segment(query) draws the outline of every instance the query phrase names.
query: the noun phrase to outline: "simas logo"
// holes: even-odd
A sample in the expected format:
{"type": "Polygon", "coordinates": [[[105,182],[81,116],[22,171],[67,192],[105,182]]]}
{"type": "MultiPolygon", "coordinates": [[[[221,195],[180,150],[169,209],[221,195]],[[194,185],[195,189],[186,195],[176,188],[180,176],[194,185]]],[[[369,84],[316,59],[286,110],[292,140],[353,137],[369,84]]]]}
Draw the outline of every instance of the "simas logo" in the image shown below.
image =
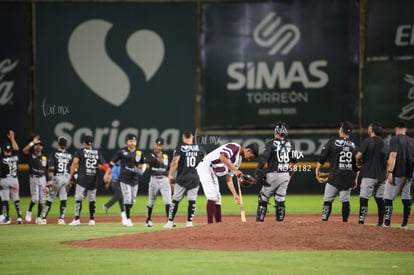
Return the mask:
{"type": "Polygon", "coordinates": [[[281,16],[276,16],[276,12],[270,12],[259,24],[255,29],[253,35],[254,40],[260,47],[270,48],[268,54],[270,55],[274,55],[280,52],[281,55],[285,55],[290,52],[293,47],[297,44],[300,39],[301,35],[299,29],[295,25],[291,24],[287,24],[281,25],[281,16]]]}
{"type": "MultiPolygon", "coordinates": [[[[99,19],[92,19],[79,24],[73,31],[68,42],[68,52],[70,61],[76,73],[89,89],[90,89],[98,96],[107,102],[117,107],[122,105],[127,99],[131,91],[130,81],[127,75],[123,69],[111,59],[106,50],[105,45],[106,36],[112,27],[112,23],[99,19]]],[[[160,67],[163,61],[165,52],[165,48],[162,38],[156,33],[147,29],[142,29],[131,34],[127,40],[126,45],[126,52],[128,56],[143,72],[145,76],[145,81],[148,82],[152,79],[160,67]]]]}
{"type": "MultiPolygon", "coordinates": [[[[327,60],[314,60],[306,64],[306,63],[299,60],[293,60],[292,62],[280,61],[269,62],[268,60],[249,60],[241,62],[234,62],[228,65],[227,72],[229,79],[227,86],[227,90],[271,90],[276,88],[285,89],[291,89],[294,84],[301,84],[303,88],[317,89],[326,86],[329,81],[329,77],[326,71],[328,64],[327,60]]],[[[253,32],[253,39],[260,47],[269,48],[267,53],[272,56],[277,54],[284,55],[288,54],[299,41],[301,37],[300,32],[297,26],[290,24],[282,24],[281,16],[276,16],[276,12],[271,12],[265,16],[255,28],[253,32]]],[[[274,98],[279,101],[283,96],[267,95],[265,99],[274,98]]],[[[258,97],[253,95],[249,95],[249,102],[256,101],[258,97]]],[[[301,97],[306,99],[306,95],[301,97]]],[[[288,95],[283,98],[291,97],[288,95]]],[[[294,98],[299,97],[295,95],[294,98]]]]}
{"type": "Polygon", "coordinates": [[[12,102],[13,97],[14,93],[13,94],[14,81],[7,81],[5,78],[6,75],[15,69],[19,62],[19,60],[17,60],[13,62],[9,59],[5,59],[2,61],[0,61],[0,106],[3,106],[7,104],[11,104],[12,102]]]}

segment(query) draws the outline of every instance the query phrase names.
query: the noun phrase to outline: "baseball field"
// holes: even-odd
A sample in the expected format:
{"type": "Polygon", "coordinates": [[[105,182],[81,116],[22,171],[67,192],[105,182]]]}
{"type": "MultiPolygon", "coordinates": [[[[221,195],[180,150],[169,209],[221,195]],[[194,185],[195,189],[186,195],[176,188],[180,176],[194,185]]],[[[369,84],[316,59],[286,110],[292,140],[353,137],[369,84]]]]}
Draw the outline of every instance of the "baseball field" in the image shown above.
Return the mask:
{"type": "MultiPolygon", "coordinates": [[[[408,230],[399,229],[402,207],[398,198],[394,203],[393,228],[376,227],[376,204],[371,198],[369,206],[368,221],[365,225],[357,225],[358,197],[352,195],[351,208],[351,216],[348,223],[342,223],[340,216],[340,203],[336,200],[333,205],[333,212],[329,222],[320,222],[322,195],[288,195],[286,203],[287,213],[285,221],[281,223],[275,223],[273,205],[269,207],[269,212],[264,223],[255,223],[255,215],[257,195],[245,195],[244,200],[247,217],[247,223],[241,223],[239,208],[228,195],[223,197],[223,223],[206,225],[205,208],[205,198],[201,195],[197,201],[197,209],[194,228],[184,228],[187,201],[181,201],[176,221],[177,227],[173,229],[164,229],[164,208],[160,197],[154,209],[155,227],[149,228],[144,226],[147,196],[138,196],[136,205],[132,208],[134,227],[127,228],[120,224],[119,209],[115,204],[106,215],[101,206],[109,197],[98,197],[96,226],[88,226],[88,205],[84,202],[82,213],[82,225],[74,227],[56,224],[58,201],[54,203],[47,225],[26,224],[20,225],[15,224],[15,209],[11,207],[11,214],[14,224],[0,226],[0,274],[195,274],[399,274],[412,274],[414,269],[414,225],[411,220],[408,230]]],[[[73,198],[69,198],[66,222],[71,221],[73,213],[73,198]]],[[[27,209],[29,198],[22,198],[23,208],[27,209]]]]}

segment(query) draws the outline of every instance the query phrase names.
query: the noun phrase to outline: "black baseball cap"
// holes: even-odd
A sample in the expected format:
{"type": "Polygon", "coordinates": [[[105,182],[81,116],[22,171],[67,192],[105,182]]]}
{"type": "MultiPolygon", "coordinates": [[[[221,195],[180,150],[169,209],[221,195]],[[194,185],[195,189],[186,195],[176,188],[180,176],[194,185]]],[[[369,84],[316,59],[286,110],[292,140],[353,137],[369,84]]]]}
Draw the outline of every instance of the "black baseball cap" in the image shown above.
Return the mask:
{"type": "Polygon", "coordinates": [[[63,136],[59,136],[58,139],[58,145],[62,147],[66,147],[67,145],[67,138],[63,136]]]}
{"type": "Polygon", "coordinates": [[[137,136],[134,134],[128,134],[126,139],[128,140],[126,141],[131,140],[137,140],[137,136]]]}
{"type": "Polygon", "coordinates": [[[155,142],[155,143],[160,145],[164,145],[164,139],[160,137],[158,137],[155,142]]]}
{"type": "Polygon", "coordinates": [[[83,140],[84,144],[91,145],[93,142],[93,137],[91,135],[88,135],[84,136],[83,140]]]}
{"type": "Polygon", "coordinates": [[[406,123],[402,121],[398,121],[396,124],[396,128],[404,129],[408,127],[407,126],[406,123]]]}
{"type": "Polygon", "coordinates": [[[344,130],[345,133],[350,134],[351,134],[354,127],[352,123],[348,121],[345,121],[340,123],[340,127],[344,130]]]}

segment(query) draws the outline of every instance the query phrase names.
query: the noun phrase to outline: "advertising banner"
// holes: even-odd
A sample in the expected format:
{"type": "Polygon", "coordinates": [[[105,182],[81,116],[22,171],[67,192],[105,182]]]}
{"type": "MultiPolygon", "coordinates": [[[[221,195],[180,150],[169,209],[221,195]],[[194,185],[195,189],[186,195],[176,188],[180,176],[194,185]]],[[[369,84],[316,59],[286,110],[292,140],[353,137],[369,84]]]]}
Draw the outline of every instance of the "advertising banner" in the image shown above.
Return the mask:
{"type": "Polygon", "coordinates": [[[36,63],[37,71],[35,112],[36,116],[36,130],[43,138],[47,150],[56,146],[56,138],[62,135],[67,137],[72,150],[82,147],[82,135],[93,135],[95,147],[101,149],[107,159],[111,158],[116,149],[125,146],[126,134],[131,133],[138,135],[138,147],[145,151],[152,150],[156,138],[162,136],[165,140],[164,150],[172,150],[181,139],[181,131],[185,128],[194,129],[196,77],[196,11],[194,3],[164,3],[160,4],[138,3],[36,3],[36,63]]]}
{"type": "Polygon", "coordinates": [[[410,0],[368,0],[366,3],[366,42],[365,40],[366,49],[365,50],[367,57],[378,56],[395,56],[414,55],[414,19],[413,15],[414,7],[414,1],[410,0]]]}
{"type": "Polygon", "coordinates": [[[201,127],[205,129],[248,129],[267,128],[279,120],[283,120],[296,127],[332,127],[342,120],[357,121],[357,82],[358,78],[357,71],[358,8],[354,1],[331,0],[325,1],[307,1],[295,0],[291,1],[256,3],[209,3],[202,6],[201,54],[202,58],[202,94],[201,127]]]}
{"type": "Polygon", "coordinates": [[[0,3],[0,18],[1,32],[0,55],[0,113],[1,121],[0,144],[8,140],[7,136],[7,132],[12,129],[15,133],[16,140],[20,145],[27,141],[29,136],[29,98],[30,92],[29,88],[30,82],[30,47],[31,43],[30,38],[30,5],[23,3],[0,3]]]}
{"type": "Polygon", "coordinates": [[[414,62],[410,61],[388,61],[384,62],[370,62],[365,65],[364,72],[364,94],[362,107],[362,111],[363,124],[366,126],[375,121],[382,123],[384,128],[393,128],[396,122],[401,120],[407,123],[410,127],[414,127],[414,62]]]}

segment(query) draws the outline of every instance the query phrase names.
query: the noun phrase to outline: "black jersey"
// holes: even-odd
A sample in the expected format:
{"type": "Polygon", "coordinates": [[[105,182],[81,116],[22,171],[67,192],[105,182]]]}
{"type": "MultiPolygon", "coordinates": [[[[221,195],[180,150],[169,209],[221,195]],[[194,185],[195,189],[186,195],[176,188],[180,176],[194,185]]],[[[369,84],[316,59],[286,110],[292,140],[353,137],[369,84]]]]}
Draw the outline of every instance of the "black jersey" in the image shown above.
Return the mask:
{"type": "Polygon", "coordinates": [[[268,165],[267,172],[291,172],[290,163],[297,163],[297,158],[293,154],[295,149],[292,143],[288,139],[283,139],[275,138],[275,139],[267,143],[264,151],[259,157],[258,165],[256,170],[261,170],[267,162],[268,165]]]}
{"type": "Polygon", "coordinates": [[[93,149],[83,148],[75,153],[74,158],[79,158],[79,166],[77,171],[78,175],[77,184],[90,190],[96,189],[97,185],[97,176],[99,172],[99,164],[105,164],[106,162],[100,151],[93,149]]]}
{"type": "Polygon", "coordinates": [[[0,155],[0,159],[1,163],[0,166],[0,172],[1,178],[13,177],[17,177],[18,176],[17,171],[18,173],[19,155],[19,151],[12,151],[12,155],[10,156],[6,156],[2,154],[0,155]]]}
{"type": "Polygon", "coordinates": [[[48,160],[48,168],[53,170],[53,175],[59,176],[62,175],[69,174],[72,161],[72,154],[68,152],[56,151],[49,153],[48,160]]]}
{"type": "Polygon", "coordinates": [[[181,143],[176,148],[174,151],[173,156],[180,156],[179,161],[177,167],[177,171],[176,182],[180,185],[187,188],[194,188],[198,186],[200,181],[198,174],[195,168],[205,155],[205,151],[202,145],[181,143]]]}
{"type": "Polygon", "coordinates": [[[346,190],[352,187],[354,184],[357,168],[356,166],[355,157],[357,150],[356,145],[352,141],[347,138],[338,137],[330,139],[324,147],[323,147],[319,161],[322,165],[328,160],[330,164],[330,173],[328,181],[330,184],[341,190],[346,190]]]}
{"type": "Polygon", "coordinates": [[[166,154],[162,154],[162,162],[159,161],[155,152],[151,152],[146,158],[146,162],[150,165],[150,175],[153,176],[159,177],[160,176],[168,176],[167,172],[169,168],[169,162],[168,155],[166,154]]]}
{"type": "Polygon", "coordinates": [[[361,162],[362,160],[362,166],[360,170],[360,174],[362,178],[370,178],[377,179],[381,181],[385,180],[386,176],[386,165],[389,152],[389,147],[385,143],[381,137],[370,137],[365,139],[359,149],[359,151],[362,155],[361,162]]]}
{"type": "Polygon", "coordinates": [[[27,153],[27,158],[29,165],[29,175],[38,177],[42,177],[46,175],[47,171],[47,157],[44,155],[37,156],[33,150],[30,150],[28,154],[27,153]]]}
{"type": "Polygon", "coordinates": [[[398,135],[392,137],[390,143],[390,152],[397,152],[395,167],[394,166],[393,177],[412,177],[412,161],[414,154],[413,152],[414,148],[414,140],[406,135],[398,135]]]}
{"type": "Polygon", "coordinates": [[[146,163],[146,159],[141,150],[135,149],[137,150],[130,151],[127,147],[123,147],[116,152],[113,157],[111,161],[115,163],[119,161],[121,165],[120,172],[120,176],[119,180],[125,184],[134,185],[138,185],[138,165],[146,163]]]}

